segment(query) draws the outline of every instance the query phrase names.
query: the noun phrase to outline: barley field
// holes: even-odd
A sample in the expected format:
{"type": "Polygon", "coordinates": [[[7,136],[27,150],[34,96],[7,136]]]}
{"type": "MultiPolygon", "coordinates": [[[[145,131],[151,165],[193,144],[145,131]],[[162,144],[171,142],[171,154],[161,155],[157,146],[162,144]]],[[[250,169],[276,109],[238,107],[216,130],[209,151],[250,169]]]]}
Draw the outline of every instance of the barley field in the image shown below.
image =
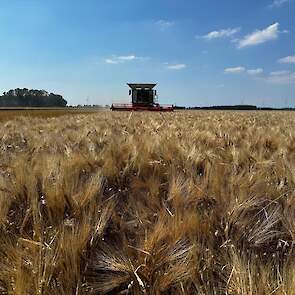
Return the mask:
{"type": "Polygon", "coordinates": [[[100,110],[106,110],[103,108],[85,108],[87,107],[82,108],[76,107],[77,108],[66,107],[68,108],[63,107],[59,108],[37,108],[39,107],[31,108],[20,108],[22,107],[16,108],[13,107],[9,108],[4,108],[0,107],[0,122],[4,122],[5,121],[10,120],[16,117],[20,117],[47,118],[63,116],[68,115],[85,114],[97,112],[100,110]]]}
{"type": "Polygon", "coordinates": [[[226,294],[230,295],[269,294],[283,295],[295,293],[295,112],[246,112],[188,111],[165,114],[155,113],[123,113],[101,112],[90,114],[66,114],[56,117],[13,116],[1,120],[0,137],[0,294],[58,295],[87,294],[226,294]]]}

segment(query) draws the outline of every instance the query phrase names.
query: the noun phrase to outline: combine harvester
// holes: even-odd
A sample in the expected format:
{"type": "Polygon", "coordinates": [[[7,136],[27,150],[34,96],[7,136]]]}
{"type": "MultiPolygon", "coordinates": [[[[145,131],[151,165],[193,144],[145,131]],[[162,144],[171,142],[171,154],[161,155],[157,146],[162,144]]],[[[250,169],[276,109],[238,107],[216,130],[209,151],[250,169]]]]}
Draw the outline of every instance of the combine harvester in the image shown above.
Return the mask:
{"type": "Polygon", "coordinates": [[[157,91],[153,88],[158,84],[134,84],[128,83],[127,85],[131,88],[129,91],[129,95],[132,95],[132,104],[112,104],[111,109],[113,111],[145,111],[166,112],[174,112],[174,105],[161,105],[157,103],[157,91]]]}

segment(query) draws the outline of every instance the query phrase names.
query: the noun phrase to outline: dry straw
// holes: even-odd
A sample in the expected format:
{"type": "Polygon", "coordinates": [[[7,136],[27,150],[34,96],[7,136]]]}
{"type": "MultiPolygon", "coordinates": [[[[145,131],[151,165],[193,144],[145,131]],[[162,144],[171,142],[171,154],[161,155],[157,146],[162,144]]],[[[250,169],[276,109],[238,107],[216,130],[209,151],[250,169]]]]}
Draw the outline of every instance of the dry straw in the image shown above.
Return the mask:
{"type": "Polygon", "coordinates": [[[234,295],[265,294],[295,294],[294,250],[295,232],[295,143],[294,114],[286,112],[177,112],[172,114],[122,113],[100,112],[96,114],[80,114],[49,118],[20,117],[4,122],[0,128],[0,294],[156,294],[230,294],[234,295]]]}

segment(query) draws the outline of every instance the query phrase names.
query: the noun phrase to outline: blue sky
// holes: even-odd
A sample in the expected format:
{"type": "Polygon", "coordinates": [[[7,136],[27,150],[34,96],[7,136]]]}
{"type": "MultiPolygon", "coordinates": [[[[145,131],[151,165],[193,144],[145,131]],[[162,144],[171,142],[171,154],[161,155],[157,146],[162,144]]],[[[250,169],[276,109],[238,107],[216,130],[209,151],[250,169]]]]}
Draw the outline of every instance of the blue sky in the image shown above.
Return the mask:
{"type": "Polygon", "coordinates": [[[132,0],[79,0],[52,0],[48,1],[32,0],[0,0],[0,33],[1,37],[0,62],[2,73],[0,81],[0,91],[21,87],[42,89],[61,94],[72,104],[109,104],[113,102],[128,102],[128,93],[127,82],[158,82],[159,102],[183,105],[251,104],[277,106],[295,106],[295,0],[132,0]]]}

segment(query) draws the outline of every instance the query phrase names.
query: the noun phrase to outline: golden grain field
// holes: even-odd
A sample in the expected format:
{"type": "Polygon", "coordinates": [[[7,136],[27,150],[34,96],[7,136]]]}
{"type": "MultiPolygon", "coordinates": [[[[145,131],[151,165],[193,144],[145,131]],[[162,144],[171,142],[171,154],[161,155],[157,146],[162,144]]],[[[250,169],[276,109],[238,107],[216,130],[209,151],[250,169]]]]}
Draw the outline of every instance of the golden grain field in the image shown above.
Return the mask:
{"type": "Polygon", "coordinates": [[[0,122],[4,122],[5,121],[10,120],[16,117],[43,118],[60,117],[58,116],[70,115],[83,114],[98,112],[98,111],[105,110],[104,108],[86,108],[88,107],[82,108],[77,107],[75,108],[68,107],[66,108],[37,108],[39,107],[33,108],[1,108],[0,106],[0,122]]]}
{"type": "Polygon", "coordinates": [[[236,112],[198,111],[163,114],[155,113],[119,113],[103,112],[60,116],[50,118],[14,117],[0,122],[0,294],[60,295],[85,294],[225,294],[234,295],[295,294],[295,112],[236,112]]]}

